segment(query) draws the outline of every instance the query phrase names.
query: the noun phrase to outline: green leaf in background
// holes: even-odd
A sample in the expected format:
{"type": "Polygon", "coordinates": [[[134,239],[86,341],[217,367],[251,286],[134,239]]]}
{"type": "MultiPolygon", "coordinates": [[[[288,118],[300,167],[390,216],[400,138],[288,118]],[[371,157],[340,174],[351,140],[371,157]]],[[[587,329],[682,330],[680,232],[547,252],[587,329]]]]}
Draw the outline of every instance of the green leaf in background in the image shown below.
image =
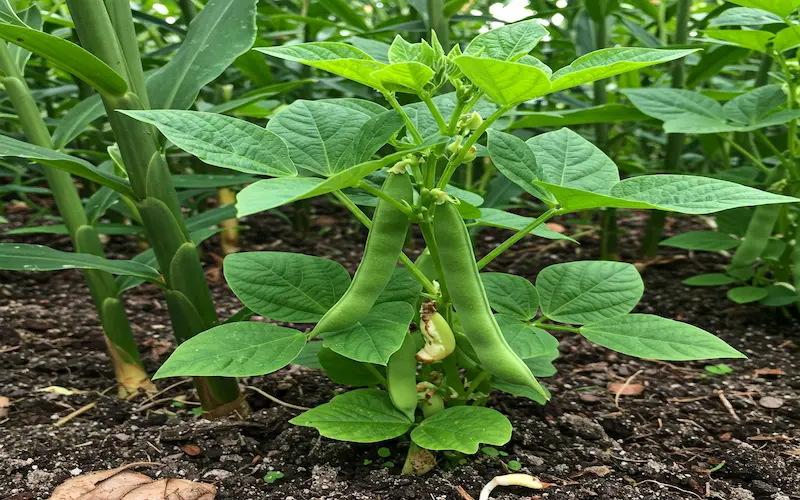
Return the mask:
{"type": "Polygon", "coordinates": [[[773,48],[779,52],[786,52],[800,47],[800,26],[789,26],[791,27],[785,28],[777,33],[773,41],[773,48]]]}
{"type": "Polygon", "coordinates": [[[251,183],[259,179],[249,175],[237,175],[193,174],[183,174],[181,175],[173,175],[172,180],[173,184],[176,189],[211,189],[225,187],[237,186],[251,183]]]}
{"type": "Polygon", "coordinates": [[[759,9],[743,7],[737,7],[726,10],[716,17],[711,20],[709,26],[713,27],[722,26],[759,26],[769,24],[784,23],[784,20],[778,15],[759,9]]]}
{"type": "Polygon", "coordinates": [[[696,52],[694,49],[662,49],[621,47],[602,49],[588,54],[579,58],[570,65],[555,72],[552,76],[552,92],[555,92],[580,85],[608,78],[624,73],[675,60],[696,52]]]}
{"type": "MultiPolygon", "coordinates": [[[[7,231],[5,235],[34,234],[46,234],[69,235],[69,231],[65,224],[52,224],[44,226],[29,226],[7,231]]],[[[107,224],[95,224],[94,226],[97,233],[107,235],[125,235],[140,234],[144,232],[143,227],[114,223],[107,224]]]]}
{"type": "Polygon", "coordinates": [[[357,361],[381,365],[385,366],[392,354],[400,348],[410,323],[414,316],[414,309],[408,302],[386,302],[375,305],[367,315],[354,325],[346,329],[330,332],[323,335],[324,346],[343,356],[357,361]]]}
{"type": "Polygon", "coordinates": [[[718,231],[690,231],[666,239],[660,242],[658,245],[688,250],[711,251],[722,251],[731,249],[737,247],[742,242],[738,239],[718,231]]]}
{"type": "Polygon", "coordinates": [[[612,350],[628,355],[646,359],[655,359],[669,361],[682,361],[725,358],[745,358],[747,357],[713,335],[701,329],[691,325],[648,314],[630,314],[586,325],[580,328],[580,333],[590,341],[612,350]]]}
{"type": "Polygon", "coordinates": [[[412,423],[400,410],[396,409],[387,392],[375,389],[359,389],[336,396],[329,402],[307,411],[291,420],[291,424],[316,428],[322,436],[333,439],[361,443],[372,443],[391,439],[401,436],[411,427],[412,423]]]}
{"type": "MultiPolygon", "coordinates": [[[[19,15],[24,25],[38,31],[42,31],[43,21],[41,14],[37,5],[32,6],[20,12],[19,15]]],[[[31,56],[31,52],[17,45],[12,44],[8,46],[8,50],[20,71],[24,73],[27,63],[31,56]]],[[[0,4],[0,9],[4,8],[8,3],[4,0],[0,4]]]]}
{"type": "Polygon", "coordinates": [[[339,264],[328,259],[295,253],[275,252],[246,252],[228,255],[225,259],[223,268],[226,281],[238,298],[251,310],[263,316],[276,321],[304,323],[317,322],[336,302],[343,295],[350,283],[350,277],[347,271],[339,264]]]}
{"type": "Polygon", "coordinates": [[[137,277],[147,281],[156,282],[161,281],[161,275],[156,269],[138,262],[122,260],[112,260],[93,255],[61,251],[40,245],[17,243],[0,243],[0,268],[7,270],[22,271],[47,271],[77,269],[87,269],[104,271],[117,275],[137,277]]]}
{"type": "Polygon", "coordinates": [[[512,106],[552,92],[549,76],[541,69],[530,65],[463,55],[455,58],[454,62],[471,82],[486,93],[489,98],[499,104],[506,106],[512,106]]]}
{"type": "Polygon", "coordinates": [[[732,3],[746,7],[764,10],[785,18],[800,6],[800,0],[728,0],[732,3]]]}
{"type": "Polygon", "coordinates": [[[349,25],[362,31],[368,31],[369,28],[364,21],[365,11],[359,12],[351,8],[351,6],[344,0],[318,0],[319,5],[349,25]]]}
{"type": "MultiPolygon", "coordinates": [[[[324,347],[319,347],[318,361],[325,373],[331,381],[337,384],[353,386],[354,387],[377,386],[382,382],[377,375],[380,374],[370,370],[370,365],[352,360],[324,347]]],[[[308,343],[323,345],[322,341],[308,343]]]]}
{"type": "Polygon", "coordinates": [[[633,106],[616,103],[584,108],[541,112],[526,112],[517,114],[514,122],[510,125],[509,129],[548,127],[560,127],[601,123],[615,123],[647,120],[648,116],[633,106]]]}
{"type": "Polygon", "coordinates": [[[786,97],[780,85],[766,85],[743,94],[726,103],[723,107],[724,115],[725,119],[747,125],[753,125],[768,117],[771,112],[782,105],[786,103],[786,97]]]}
{"type": "Polygon", "coordinates": [[[322,370],[322,366],[318,358],[318,356],[322,349],[322,341],[311,341],[306,343],[302,351],[292,363],[298,365],[310,368],[322,370]]]}
{"type": "Polygon", "coordinates": [[[302,199],[306,199],[319,194],[324,194],[333,190],[325,191],[319,187],[326,181],[322,179],[311,177],[287,177],[259,181],[248,186],[237,194],[237,216],[242,217],[268,210],[302,199]]]}
{"type": "Polygon", "coordinates": [[[800,295],[787,284],[782,283],[778,283],[767,287],[766,286],[767,296],[759,301],[761,304],[772,307],[781,307],[789,305],[796,302],[800,302],[800,295]]]}
{"type": "Polygon", "coordinates": [[[27,25],[19,17],[15,10],[9,2],[9,0],[0,0],[0,22],[11,24],[13,25],[25,27],[27,25]]]}
{"type": "Polygon", "coordinates": [[[504,61],[515,61],[532,51],[541,39],[550,33],[536,20],[530,20],[510,24],[479,35],[472,40],[464,51],[464,55],[484,57],[504,61]]]}
{"type": "Polygon", "coordinates": [[[242,172],[275,177],[293,176],[297,174],[297,170],[289,156],[288,150],[282,139],[272,132],[249,122],[223,115],[201,112],[177,110],[148,110],[146,111],[125,111],[124,113],[136,119],[156,126],[163,135],[178,147],[209,164],[242,172]]]}
{"type": "Polygon", "coordinates": [[[106,114],[102,99],[100,95],[93,95],[79,103],[67,112],[59,121],[53,134],[54,149],[61,149],[63,148],[87,129],[90,123],[106,114]]]}
{"type": "Polygon", "coordinates": [[[306,336],[299,331],[272,324],[245,321],[220,325],[200,333],[181,344],[154,375],[154,379],[177,376],[229,376],[234,377],[255,376],[271,373],[284,367],[290,363],[300,354],[306,343],[306,336]]]}
{"type": "Polygon", "coordinates": [[[372,73],[387,66],[375,60],[365,52],[350,45],[334,42],[311,42],[298,44],[272,47],[259,47],[254,50],[282,59],[303,64],[326,71],[374,88],[380,89],[380,84],[372,77],[372,73]]]}
{"type": "Polygon", "coordinates": [[[505,416],[493,409],[476,406],[455,406],[444,410],[422,421],[411,433],[412,442],[425,449],[432,450],[452,450],[467,454],[477,453],[481,444],[500,446],[505,445],[511,439],[512,425],[505,416]]]}
{"type": "Polygon", "coordinates": [[[491,306],[496,312],[508,315],[521,320],[529,320],[537,315],[539,308],[539,298],[535,286],[528,280],[520,276],[502,273],[481,273],[480,275],[491,306]]]}
{"type": "Polygon", "coordinates": [[[427,66],[417,62],[401,62],[394,63],[372,73],[372,77],[380,83],[381,87],[393,92],[399,92],[423,95],[426,84],[434,77],[434,71],[427,66]]]}
{"type": "Polygon", "coordinates": [[[643,295],[644,287],[640,274],[632,264],[606,261],[580,261],[551,265],[540,272],[536,280],[536,287],[539,293],[542,312],[546,317],[559,322],[574,324],[584,324],[625,315],[635,307],[643,295]]]}
{"type": "Polygon", "coordinates": [[[768,296],[768,292],[766,288],[762,288],[749,286],[743,286],[729,289],[726,296],[732,301],[738,304],[743,304],[755,302],[764,299],[768,296]]]}
{"type": "Polygon", "coordinates": [[[136,198],[127,180],[117,176],[110,174],[86,161],[48,148],[41,147],[5,136],[0,134],[0,157],[16,157],[34,161],[84,178],[110,188],[130,198],[136,198]]]}
{"type": "Polygon", "coordinates": [[[719,42],[746,48],[762,52],[767,52],[768,45],[775,35],[771,32],[758,30],[720,30],[712,29],[703,31],[705,35],[719,42]]]}
{"type": "Polygon", "coordinates": [[[727,275],[720,273],[708,273],[694,276],[681,282],[688,286],[721,286],[731,284],[736,282],[736,279],[727,275]]]}
{"type": "Polygon", "coordinates": [[[108,188],[103,186],[94,193],[86,202],[85,209],[88,224],[95,224],[100,218],[104,216],[107,210],[111,207],[120,202],[121,198],[121,194],[108,188]]]}
{"type": "Polygon", "coordinates": [[[127,89],[127,85],[124,79],[105,63],[89,52],[77,45],[61,38],[24,26],[0,23],[0,38],[19,46],[46,59],[55,66],[79,78],[102,93],[114,96],[123,95],[127,89]]]}
{"type": "Polygon", "coordinates": [[[251,49],[256,37],[256,25],[255,20],[257,0],[209,0],[197,16],[191,23],[186,37],[174,55],[167,64],[155,71],[147,80],[147,86],[151,107],[155,109],[187,109],[191,107],[201,89],[220,75],[233,63],[236,58],[251,49]]]}
{"type": "Polygon", "coordinates": [[[638,109],[647,115],[665,122],[682,118],[704,117],[721,122],[725,120],[725,114],[722,106],[716,101],[698,92],[683,89],[663,88],[644,88],[640,89],[624,89],[620,90],[638,109]]]}
{"type": "Polygon", "coordinates": [[[496,314],[495,318],[506,340],[513,350],[521,359],[526,360],[543,356],[554,355],[558,355],[558,340],[546,331],[528,324],[513,317],[502,314],[496,314]]]}
{"type": "MultiPolygon", "coordinates": [[[[480,208],[481,218],[476,220],[477,224],[486,226],[497,227],[514,231],[520,231],[532,223],[536,219],[497,209],[487,208],[480,208]]],[[[545,225],[540,225],[531,233],[539,237],[554,240],[564,240],[575,241],[570,237],[552,230],[545,225]]]]}

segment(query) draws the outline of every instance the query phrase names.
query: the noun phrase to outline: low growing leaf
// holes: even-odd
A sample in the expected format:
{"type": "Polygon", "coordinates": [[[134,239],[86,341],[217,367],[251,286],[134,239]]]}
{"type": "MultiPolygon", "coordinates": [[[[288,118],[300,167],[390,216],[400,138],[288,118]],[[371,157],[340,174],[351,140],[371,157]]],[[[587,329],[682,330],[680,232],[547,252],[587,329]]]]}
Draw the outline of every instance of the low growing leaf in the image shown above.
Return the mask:
{"type": "Polygon", "coordinates": [[[452,450],[468,454],[477,453],[481,444],[486,444],[500,446],[505,445],[511,438],[512,426],[505,416],[493,409],[476,406],[455,406],[444,410],[422,421],[411,433],[411,438],[414,443],[423,448],[430,450],[452,450]]]}
{"type": "Polygon", "coordinates": [[[492,308],[499,313],[506,314],[522,320],[529,320],[537,315],[539,308],[539,298],[535,286],[528,280],[520,276],[502,273],[480,273],[481,278],[492,308]]]}
{"type": "Polygon", "coordinates": [[[689,250],[710,251],[719,251],[728,250],[737,247],[742,241],[729,235],[715,231],[692,231],[668,238],[660,242],[658,245],[689,250]]]}

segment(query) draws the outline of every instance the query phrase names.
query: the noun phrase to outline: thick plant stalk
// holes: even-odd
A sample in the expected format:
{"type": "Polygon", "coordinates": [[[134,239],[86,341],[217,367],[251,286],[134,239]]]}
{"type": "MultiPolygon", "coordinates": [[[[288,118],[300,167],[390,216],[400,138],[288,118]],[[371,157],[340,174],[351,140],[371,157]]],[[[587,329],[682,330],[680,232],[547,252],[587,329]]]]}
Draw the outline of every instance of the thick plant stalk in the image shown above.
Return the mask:
{"type": "MultiPolygon", "coordinates": [[[[124,307],[118,297],[119,292],[112,274],[97,270],[85,270],[84,275],[103,327],[118,386],[118,396],[125,397],[141,389],[152,393],[155,388],[143,366],[124,307]]],[[[43,168],[57,207],[64,221],[77,252],[104,256],[104,251],[94,227],[89,224],[77,190],[70,175],[66,172],[44,166],[43,168]]],[[[13,60],[5,42],[0,42],[0,70],[6,75],[0,79],[20,119],[23,129],[30,142],[41,147],[54,149],[52,138],[20,70],[13,60]]]]}
{"type": "MultiPolygon", "coordinates": [[[[667,218],[667,212],[659,211],[652,211],[649,216],[645,234],[643,238],[641,253],[642,257],[650,259],[656,256],[663,233],[667,218]]],[[[667,138],[667,149],[664,163],[666,172],[675,172],[680,168],[681,156],[685,139],[684,134],[669,134],[667,138]]],[[[691,0],[679,0],[676,23],[676,30],[674,41],[676,45],[686,44],[688,39],[688,29],[691,0]]],[[[683,88],[685,80],[685,62],[680,59],[673,62],[671,84],[671,88],[683,88]]]]}
{"type": "MultiPolygon", "coordinates": [[[[233,253],[238,253],[240,249],[239,242],[239,232],[238,228],[239,222],[236,217],[226,220],[220,223],[220,227],[225,229],[221,233],[221,248],[223,257],[233,253]]],[[[220,206],[227,205],[231,205],[236,203],[236,193],[228,187],[218,188],[218,199],[220,206]]]]}
{"type": "MultiPolygon", "coordinates": [[[[166,298],[176,340],[180,343],[216,325],[218,318],[199,258],[196,247],[189,237],[165,157],[160,151],[155,129],[130,118],[118,111],[143,109],[143,99],[135,93],[129,92],[123,96],[102,96],[133,190],[137,197],[136,203],[149,241],[153,249],[166,283],[166,298]]],[[[139,57],[137,53],[125,52],[122,48],[132,45],[132,41],[123,38],[133,36],[133,32],[123,27],[122,6],[113,4],[128,4],[122,0],[72,0],[68,4],[79,37],[83,46],[123,76],[129,76],[130,69],[140,68],[142,63],[126,61],[126,57],[139,57]],[[105,4],[114,5],[111,11],[117,14],[112,22],[105,4]]],[[[212,417],[233,414],[246,415],[249,410],[235,379],[218,377],[196,377],[194,381],[203,407],[212,417]]],[[[136,89],[129,79],[129,88],[136,89]]]]}
{"type": "Polygon", "coordinates": [[[444,11],[444,2],[441,0],[427,0],[428,20],[428,31],[434,31],[446,54],[450,50],[450,44],[449,21],[445,16],[444,11]]]}

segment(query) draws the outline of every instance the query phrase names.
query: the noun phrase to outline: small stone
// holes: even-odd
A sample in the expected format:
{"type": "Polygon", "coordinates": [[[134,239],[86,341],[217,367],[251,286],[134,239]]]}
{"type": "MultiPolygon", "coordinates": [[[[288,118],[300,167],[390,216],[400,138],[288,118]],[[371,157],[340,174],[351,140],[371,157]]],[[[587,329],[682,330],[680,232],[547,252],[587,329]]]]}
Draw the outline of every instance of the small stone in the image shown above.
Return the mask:
{"type": "Polygon", "coordinates": [[[763,396],[759,401],[759,405],[765,408],[774,409],[780,408],[785,402],[781,399],[776,397],[768,396],[763,396]]]}
{"type": "Polygon", "coordinates": [[[754,494],[749,490],[740,487],[736,487],[731,489],[730,500],[755,500],[754,494]]]}
{"type": "Polygon", "coordinates": [[[75,468],[69,471],[72,476],[77,476],[81,474],[82,472],[81,468],[75,468]]]}
{"type": "Polygon", "coordinates": [[[120,441],[125,442],[129,441],[133,438],[129,435],[124,433],[118,433],[113,436],[120,441]]]}
{"type": "Polygon", "coordinates": [[[602,426],[590,419],[578,415],[566,413],[559,418],[559,424],[562,429],[567,432],[571,432],[586,439],[593,440],[607,439],[608,437],[602,426]]]}
{"type": "Polygon", "coordinates": [[[212,469],[204,474],[202,478],[208,478],[210,477],[221,481],[229,478],[233,476],[233,472],[221,469],[212,469]]]}
{"type": "Polygon", "coordinates": [[[586,402],[584,403],[595,404],[601,402],[602,400],[601,398],[595,395],[588,393],[580,393],[579,397],[581,401],[586,402]]]}

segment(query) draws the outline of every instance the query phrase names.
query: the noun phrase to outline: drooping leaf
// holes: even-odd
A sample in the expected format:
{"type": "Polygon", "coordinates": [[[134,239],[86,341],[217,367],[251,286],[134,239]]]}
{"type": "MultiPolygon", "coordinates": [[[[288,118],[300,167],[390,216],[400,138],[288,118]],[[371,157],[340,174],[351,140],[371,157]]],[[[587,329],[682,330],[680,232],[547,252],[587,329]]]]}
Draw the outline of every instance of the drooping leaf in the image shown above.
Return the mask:
{"type": "Polygon", "coordinates": [[[783,29],[776,34],[773,40],[773,48],[779,52],[786,52],[800,47],[800,26],[795,25],[783,29]]]}
{"type": "Polygon", "coordinates": [[[582,326],[579,332],[590,341],[621,353],[641,358],[671,361],[683,361],[722,358],[745,358],[745,356],[715,336],[697,327],[684,323],[648,314],[631,314],[613,318],[582,326]]]}
{"type": "Polygon", "coordinates": [[[744,7],[736,7],[726,10],[716,17],[712,19],[709,25],[713,27],[722,26],[757,26],[780,23],[784,23],[784,20],[778,15],[759,9],[744,7]]]}
{"type": "Polygon", "coordinates": [[[209,0],[191,23],[186,37],[170,61],[148,77],[147,86],[152,109],[187,109],[191,107],[201,89],[216,78],[241,55],[249,50],[255,41],[256,33],[255,15],[257,0],[209,0]]]}
{"type": "Polygon", "coordinates": [[[717,41],[766,53],[768,45],[775,36],[773,33],[767,31],[746,29],[738,30],[725,30],[711,29],[704,32],[705,35],[717,41]]]}
{"type": "Polygon", "coordinates": [[[683,89],[663,88],[643,88],[639,89],[621,89],[622,93],[641,111],[650,116],[665,122],[686,117],[693,119],[697,116],[713,119],[721,122],[725,120],[725,114],[721,105],[716,101],[698,92],[683,89]]]}
{"type": "Polygon", "coordinates": [[[547,191],[534,184],[534,180],[543,180],[545,176],[542,166],[538,162],[529,144],[514,135],[494,130],[489,130],[488,135],[487,149],[494,165],[504,176],[530,194],[546,202],[554,202],[555,198],[547,191]]]}
{"type": "Polygon", "coordinates": [[[540,304],[543,314],[553,320],[565,323],[584,324],[624,315],[632,311],[643,295],[644,287],[641,277],[633,265],[626,263],[603,261],[578,261],[569,263],[551,265],[540,272],[536,280],[536,287],[540,295],[540,304]]]}
{"type": "MultiPolygon", "coordinates": [[[[515,231],[522,230],[536,219],[497,209],[487,208],[480,208],[481,218],[476,220],[476,224],[502,228],[515,231]]],[[[532,234],[546,239],[575,241],[570,237],[552,230],[545,225],[541,225],[534,230],[532,234]]]]}
{"type": "Polygon", "coordinates": [[[774,110],[786,102],[786,97],[780,85],[766,85],[741,95],[733,99],[723,106],[724,116],[727,120],[747,125],[753,125],[763,120],[774,110]]]}
{"type": "Polygon", "coordinates": [[[737,279],[721,273],[710,273],[708,274],[703,274],[691,277],[681,282],[688,286],[720,286],[735,283],[737,279]]]}
{"type": "Polygon", "coordinates": [[[433,450],[452,450],[468,454],[477,453],[481,444],[500,446],[505,445],[511,438],[512,425],[505,416],[493,409],[476,406],[455,406],[446,409],[422,421],[411,433],[411,438],[413,442],[424,449],[433,450]]]}
{"type": "Polygon", "coordinates": [[[715,231],[690,231],[666,239],[660,242],[659,245],[689,250],[710,251],[719,251],[728,250],[737,247],[742,241],[723,233],[715,231]]]}
{"type": "Polygon", "coordinates": [[[153,282],[159,282],[161,278],[160,273],[152,267],[135,261],[106,259],[95,255],[61,251],[40,245],[17,243],[0,243],[0,268],[15,271],[48,271],[76,269],[83,269],[98,270],[121,276],[131,276],[153,282]]]}
{"type": "Polygon", "coordinates": [[[291,420],[291,424],[316,428],[322,436],[337,440],[364,443],[378,442],[399,437],[413,425],[404,414],[393,405],[387,392],[374,389],[357,389],[334,397],[331,401],[305,412],[291,420]]]}
{"type": "Polygon", "coordinates": [[[800,0],[728,0],[732,3],[746,7],[764,10],[785,18],[800,6],[800,0]]]}
{"type": "Polygon", "coordinates": [[[539,298],[536,289],[532,283],[523,277],[504,273],[480,273],[481,278],[492,308],[499,313],[509,315],[522,320],[530,320],[539,312],[539,298]]]}
{"type": "Polygon", "coordinates": [[[289,364],[300,354],[306,343],[306,337],[302,332],[272,324],[246,321],[223,324],[202,332],[182,343],[154,375],[154,379],[176,376],[229,376],[233,377],[254,376],[272,373],[289,364]]]}
{"type": "Polygon", "coordinates": [[[531,65],[463,55],[455,58],[454,62],[469,80],[479,88],[484,91],[491,100],[501,105],[511,106],[552,93],[552,89],[549,75],[540,69],[531,65]]]}
{"type": "Polygon", "coordinates": [[[414,316],[414,308],[407,302],[385,302],[380,304],[376,304],[369,313],[356,324],[348,328],[327,333],[323,335],[324,346],[339,354],[356,361],[382,365],[386,365],[391,355],[400,348],[410,323],[414,316]]]}
{"type": "Polygon", "coordinates": [[[526,360],[543,356],[558,355],[558,340],[546,331],[519,320],[519,319],[502,314],[496,314],[495,318],[502,331],[503,335],[511,348],[521,359],[526,360]]]}
{"type": "Polygon", "coordinates": [[[336,302],[345,292],[350,283],[350,277],[347,271],[339,264],[331,260],[297,253],[275,252],[246,252],[228,255],[225,259],[223,267],[226,281],[238,298],[250,309],[263,316],[276,321],[310,323],[318,321],[336,302]]]}
{"type": "Polygon", "coordinates": [[[289,152],[283,140],[274,133],[249,122],[224,115],[201,112],[177,110],[124,111],[133,118],[156,126],[163,135],[178,147],[209,164],[242,172],[275,177],[297,176],[297,169],[289,156],[289,152]]]}
{"type": "Polygon", "coordinates": [[[504,61],[514,61],[527,54],[537,45],[540,40],[550,33],[537,20],[530,20],[515,23],[500,27],[479,35],[472,40],[464,51],[464,55],[484,57],[504,61]]]}
{"type": "Polygon", "coordinates": [[[64,115],[59,122],[53,134],[54,149],[62,149],[74,139],[86,130],[90,123],[99,118],[105,115],[105,109],[100,95],[94,95],[77,104],[64,115]]]}

